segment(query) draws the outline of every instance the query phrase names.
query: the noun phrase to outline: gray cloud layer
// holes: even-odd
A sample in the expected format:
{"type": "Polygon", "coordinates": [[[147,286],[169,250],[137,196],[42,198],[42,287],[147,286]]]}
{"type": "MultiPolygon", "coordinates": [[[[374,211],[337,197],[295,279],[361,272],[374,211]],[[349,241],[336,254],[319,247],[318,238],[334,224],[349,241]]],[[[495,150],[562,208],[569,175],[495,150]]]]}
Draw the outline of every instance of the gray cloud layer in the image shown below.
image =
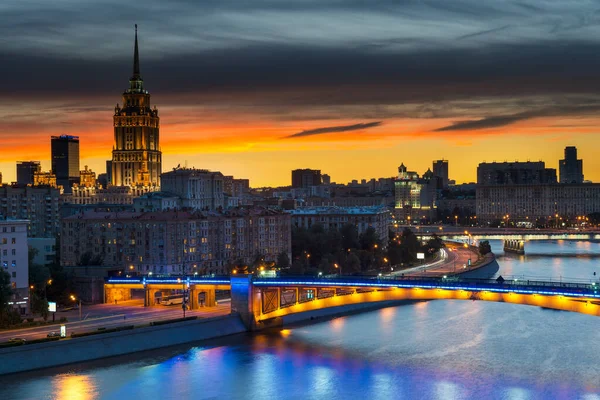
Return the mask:
{"type": "Polygon", "coordinates": [[[285,114],[286,107],[340,107],[363,106],[361,118],[383,119],[398,114],[397,105],[422,104],[415,116],[460,116],[484,113],[479,120],[463,121],[440,128],[439,132],[504,126],[528,118],[535,118],[540,109],[556,116],[571,112],[568,107],[578,108],[580,113],[595,112],[586,108],[588,97],[600,92],[600,40],[600,1],[550,0],[491,1],[471,0],[387,0],[372,2],[357,0],[260,0],[148,1],[142,6],[109,0],[90,2],[63,0],[49,2],[4,0],[0,5],[0,53],[4,55],[0,68],[0,100],[54,98],[102,97],[115,99],[126,86],[130,72],[134,22],[140,25],[142,72],[148,88],[158,101],[183,104],[230,103],[265,106],[285,114]],[[513,99],[500,110],[478,110],[481,104],[464,105],[460,110],[447,104],[474,99],[513,99]],[[522,100],[543,96],[548,103],[560,102],[560,108],[547,103],[542,107],[522,100]]]}
{"type": "Polygon", "coordinates": [[[360,123],[351,125],[326,127],[309,130],[305,130],[301,132],[284,137],[286,138],[293,138],[324,134],[331,133],[344,132],[351,131],[362,130],[379,126],[383,123],[380,121],[375,122],[365,123],[360,123]]]}

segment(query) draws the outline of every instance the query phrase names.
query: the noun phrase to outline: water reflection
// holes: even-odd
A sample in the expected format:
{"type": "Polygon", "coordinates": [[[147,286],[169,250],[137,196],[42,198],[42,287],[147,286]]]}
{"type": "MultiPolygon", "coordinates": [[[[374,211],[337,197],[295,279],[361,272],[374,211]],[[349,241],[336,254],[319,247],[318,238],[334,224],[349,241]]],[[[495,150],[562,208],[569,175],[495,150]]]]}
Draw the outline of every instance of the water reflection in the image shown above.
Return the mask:
{"type": "Polygon", "coordinates": [[[86,375],[73,375],[69,374],[67,375],[60,375],[55,378],[53,382],[53,392],[55,400],[92,400],[97,398],[96,386],[95,383],[91,377],[86,375]]]}
{"type": "MultiPolygon", "coordinates": [[[[209,348],[193,347],[164,358],[133,356],[98,367],[85,367],[74,373],[21,374],[18,378],[0,378],[0,399],[22,400],[27,399],[205,399],[343,399],[361,397],[372,399],[524,399],[573,399],[600,400],[600,334],[598,318],[580,314],[546,310],[536,307],[502,303],[451,300],[422,302],[343,317],[316,324],[290,328],[277,332],[230,339],[224,344],[209,348]]],[[[538,255],[553,250],[558,254],[598,252],[598,243],[582,244],[564,241],[551,243],[543,242],[531,245],[532,255],[517,257],[500,254],[501,274],[587,279],[597,267],[598,258],[552,257],[538,255]]]]}

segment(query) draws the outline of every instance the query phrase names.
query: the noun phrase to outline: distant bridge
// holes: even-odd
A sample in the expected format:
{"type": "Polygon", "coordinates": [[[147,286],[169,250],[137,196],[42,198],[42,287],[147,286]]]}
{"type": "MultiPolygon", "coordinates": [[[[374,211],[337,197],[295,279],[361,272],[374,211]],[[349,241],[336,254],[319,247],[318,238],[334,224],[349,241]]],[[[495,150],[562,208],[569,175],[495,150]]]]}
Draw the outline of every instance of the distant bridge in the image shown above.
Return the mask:
{"type": "Polygon", "coordinates": [[[525,241],[534,240],[600,240],[600,231],[596,230],[585,230],[581,231],[573,230],[545,230],[523,229],[488,229],[468,227],[460,228],[452,228],[421,226],[410,227],[416,235],[426,239],[436,235],[444,240],[455,240],[468,241],[469,239],[482,240],[492,239],[493,240],[521,240],[525,241]]]}
{"type": "MultiPolygon", "coordinates": [[[[153,305],[151,291],[185,288],[189,289],[191,308],[197,308],[200,294],[214,298],[214,290],[231,288],[232,300],[232,311],[239,313],[249,329],[256,330],[282,325],[285,316],[329,308],[361,304],[409,300],[425,300],[444,299],[493,301],[528,305],[600,316],[600,285],[596,282],[586,283],[522,280],[499,281],[484,279],[462,279],[455,277],[448,278],[346,277],[330,278],[292,277],[265,278],[248,275],[233,275],[229,277],[203,278],[186,277],[107,279],[106,291],[116,290],[145,289],[147,305],[153,305]]],[[[210,307],[214,302],[204,304],[210,307]]]]}

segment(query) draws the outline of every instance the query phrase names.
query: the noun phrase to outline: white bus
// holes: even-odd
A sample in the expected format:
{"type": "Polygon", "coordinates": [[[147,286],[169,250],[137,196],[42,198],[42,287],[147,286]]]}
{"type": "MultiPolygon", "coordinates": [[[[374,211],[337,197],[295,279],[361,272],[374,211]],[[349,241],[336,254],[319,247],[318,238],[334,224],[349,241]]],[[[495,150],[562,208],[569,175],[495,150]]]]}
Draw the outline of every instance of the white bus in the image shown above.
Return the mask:
{"type": "Polygon", "coordinates": [[[175,294],[177,295],[172,295],[161,298],[160,303],[160,304],[165,305],[169,305],[182,304],[184,300],[184,295],[182,294],[175,294]]]}

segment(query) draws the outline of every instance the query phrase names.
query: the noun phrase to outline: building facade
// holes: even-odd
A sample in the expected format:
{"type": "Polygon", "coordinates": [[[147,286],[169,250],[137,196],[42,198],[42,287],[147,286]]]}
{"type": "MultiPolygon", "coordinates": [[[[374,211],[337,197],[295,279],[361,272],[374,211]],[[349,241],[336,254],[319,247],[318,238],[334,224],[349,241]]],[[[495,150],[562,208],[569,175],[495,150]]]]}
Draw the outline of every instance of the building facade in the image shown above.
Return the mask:
{"type": "Polygon", "coordinates": [[[29,249],[33,250],[34,256],[33,254],[32,264],[43,265],[49,265],[55,262],[56,256],[56,238],[28,238],[27,242],[29,249]]]}
{"type": "Polygon", "coordinates": [[[583,160],[577,158],[577,148],[573,146],[567,146],[564,151],[564,159],[559,161],[559,176],[561,184],[580,184],[584,182],[583,167],[583,160]]]}
{"type": "Polygon", "coordinates": [[[161,175],[162,190],[176,195],[180,197],[182,207],[197,210],[215,210],[224,208],[225,205],[224,200],[223,173],[191,168],[176,168],[171,171],[161,175]]]}
{"type": "Polygon", "coordinates": [[[29,186],[18,186],[4,185],[0,187],[0,215],[5,218],[28,220],[29,224],[27,230],[28,237],[55,237],[59,234],[60,224],[59,211],[60,191],[56,188],[40,186],[35,187],[29,186]]]}
{"type": "Polygon", "coordinates": [[[12,307],[17,310],[23,315],[29,312],[29,275],[28,254],[27,237],[29,221],[25,220],[7,219],[0,219],[0,268],[10,275],[10,280],[13,292],[12,296],[8,303],[12,307]]]}
{"type": "Polygon", "coordinates": [[[485,186],[496,185],[528,185],[551,184],[557,183],[556,169],[545,168],[545,163],[541,161],[537,162],[528,162],[479,163],[477,170],[477,184],[485,186]]]}
{"type": "Polygon", "coordinates": [[[433,175],[437,177],[439,185],[439,189],[444,189],[448,188],[449,184],[449,175],[448,160],[437,160],[433,162],[433,175]]]}
{"type": "Polygon", "coordinates": [[[292,224],[297,227],[301,227],[307,229],[316,224],[322,225],[326,230],[333,229],[339,229],[347,224],[355,225],[360,235],[370,228],[374,228],[379,238],[386,244],[391,220],[391,214],[388,208],[384,207],[344,207],[330,206],[328,207],[303,207],[288,211],[292,217],[292,224]]]}
{"type": "Polygon", "coordinates": [[[111,181],[114,186],[136,186],[145,188],[145,192],[157,190],[160,186],[160,176],[162,169],[162,155],[159,145],[159,119],[157,107],[151,107],[151,97],[148,91],[144,89],[143,79],[140,74],[140,70],[137,31],[136,24],[133,73],[129,81],[129,88],[122,94],[122,106],[116,105],[113,119],[114,127],[114,144],[112,152],[111,173],[111,181]]]}
{"type": "Polygon", "coordinates": [[[34,182],[34,174],[37,172],[41,172],[41,166],[40,161],[17,161],[16,166],[17,184],[21,186],[32,185],[34,182]]]}
{"type": "Polygon", "coordinates": [[[72,186],[79,183],[79,164],[80,160],[79,147],[79,137],[66,135],[51,136],[51,171],[56,177],[57,185],[62,186],[65,193],[71,193],[72,186]]]}
{"type": "Polygon", "coordinates": [[[407,170],[407,167],[402,163],[398,170],[398,177],[395,182],[395,188],[394,192],[395,198],[395,202],[396,216],[405,222],[412,220],[431,219],[437,217],[437,191],[439,178],[435,176],[430,169],[421,178],[416,172],[407,170]]]}
{"type": "Polygon", "coordinates": [[[61,264],[65,266],[77,266],[84,254],[101,257],[104,265],[121,268],[130,272],[144,275],[157,274],[187,274],[228,273],[230,266],[237,262],[251,263],[258,255],[266,261],[275,261],[280,253],[286,253],[291,259],[291,231],[290,216],[282,211],[267,209],[234,209],[223,213],[209,212],[168,211],[158,212],[100,212],[90,211],[62,219],[61,264]]]}
{"type": "Polygon", "coordinates": [[[477,220],[482,223],[508,219],[513,223],[518,222],[552,221],[556,219],[572,219],[600,211],[600,184],[555,184],[553,185],[516,185],[494,186],[477,186],[476,194],[477,220]]]}
{"type": "Polygon", "coordinates": [[[321,170],[303,169],[296,169],[291,172],[292,178],[292,188],[308,188],[312,186],[317,186],[322,184],[321,176],[321,170]]]}

